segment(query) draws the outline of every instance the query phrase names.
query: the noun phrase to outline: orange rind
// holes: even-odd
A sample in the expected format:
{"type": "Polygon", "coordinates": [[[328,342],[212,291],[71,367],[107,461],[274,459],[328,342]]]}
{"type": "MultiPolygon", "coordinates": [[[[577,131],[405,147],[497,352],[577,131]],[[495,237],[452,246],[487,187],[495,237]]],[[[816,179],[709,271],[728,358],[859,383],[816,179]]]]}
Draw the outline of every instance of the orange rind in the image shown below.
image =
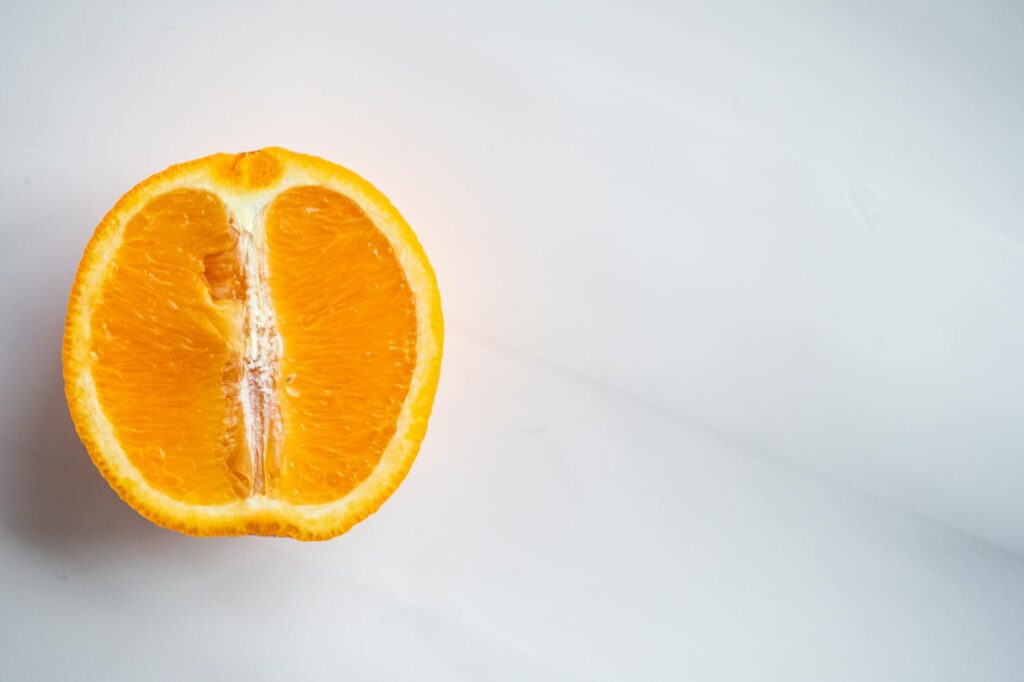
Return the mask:
{"type": "Polygon", "coordinates": [[[105,479],[130,506],[156,524],[192,535],[274,535],[314,541],[339,535],[378,509],[405,477],[424,437],[440,370],[443,330],[439,292],[432,268],[414,233],[387,199],[360,176],[329,161],[276,148],[241,154],[219,154],[174,166],[147,179],[125,194],[99,224],[85,251],[71,292],[63,349],[66,396],[77,431],[105,479]]]}

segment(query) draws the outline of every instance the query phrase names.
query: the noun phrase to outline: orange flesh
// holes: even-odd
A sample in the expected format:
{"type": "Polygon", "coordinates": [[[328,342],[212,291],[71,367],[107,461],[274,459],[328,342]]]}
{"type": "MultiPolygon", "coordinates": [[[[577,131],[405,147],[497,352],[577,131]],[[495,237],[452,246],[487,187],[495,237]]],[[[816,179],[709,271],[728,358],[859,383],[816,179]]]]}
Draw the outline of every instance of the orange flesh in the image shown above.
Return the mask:
{"type": "Polygon", "coordinates": [[[218,505],[260,494],[297,504],[329,502],[346,494],[373,471],[393,434],[415,365],[416,317],[413,296],[391,245],[355,203],[342,195],[316,186],[287,189],[272,201],[265,214],[267,281],[282,351],[271,370],[277,381],[265,399],[280,416],[280,440],[270,438],[267,452],[252,448],[245,427],[260,418],[247,413],[240,393],[251,388],[246,360],[246,276],[238,246],[239,238],[220,199],[205,190],[176,190],[153,199],[129,221],[106,278],[91,323],[92,372],[101,405],[131,463],[150,484],[174,498],[191,504],[218,505]]]}
{"type": "Polygon", "coordinates": [[[335,192],[315,187],[300,187],[285,191],[273,201],[266,216],[269,287],[283,349],[279,379],[280,410],[284,428],[282,470],[276,493],[289,502],[326,502],[344,495],[370,474],[395,432],[397,418],[408,390],[415,363],[416,319],[412,293],[390,244],[355,203],[335,192]]]}
{"type": "Polygon", "coordinates": [[[221,200],[207,192],[181,189],[156,198],[129,221],[91,321],[91,348],[94,355],[93,374],[100,402],[130,460],[149,482],[175,498],[192,503],[217,504],[240,498],[248,489],[241,407],[237,397],[243,312],[241,301],[231,296],[231,259],[215,255],[235,253],[238,239],[231,229],[221,200]],[[222,300],[214,302],[204,275],[204,258],[218,263],[216,291],[222,300]]]}

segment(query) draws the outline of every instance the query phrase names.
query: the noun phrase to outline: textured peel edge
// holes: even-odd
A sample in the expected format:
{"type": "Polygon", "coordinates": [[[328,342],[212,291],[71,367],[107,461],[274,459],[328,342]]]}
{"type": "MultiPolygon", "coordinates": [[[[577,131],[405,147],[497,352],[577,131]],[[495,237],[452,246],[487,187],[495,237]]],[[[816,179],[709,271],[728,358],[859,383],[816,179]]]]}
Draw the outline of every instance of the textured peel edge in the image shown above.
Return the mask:
{"type": "Polygon", "coordinates": [[[65,393],[76,431],[102,475],[119,496],[141,515],[160,526],[195,536],[256,534],[292,537],[301,540],[323,540],[342,534],[377,510],[406,477],[425,434],[440,374],[444,332],[440,297],[436,276],[417,237],[389,200],[368,182],[350,170],[320,158],[272,147],[243,154],[216,154],[169,167],[143,181],[127,192],[102,219],[85,249],[70,293],[62,350],[65,393]],[[323,504],[293,505],[259,496],[224,505],[198,506],[182,503],[149,486],[126,456],[98,402],[89,359],[90,316],[108,265],[119,247],[125,223],[154,196],[180,187],[206,189],[220,196],[230,207],[266,203],[283,190],[299,185],[318,185],[341,193],[355,201],[390,242],[414,293],[417,318],[417,362],[406,399],[400,411],[395,434],[371,475],[338,501],[323,504]]]}

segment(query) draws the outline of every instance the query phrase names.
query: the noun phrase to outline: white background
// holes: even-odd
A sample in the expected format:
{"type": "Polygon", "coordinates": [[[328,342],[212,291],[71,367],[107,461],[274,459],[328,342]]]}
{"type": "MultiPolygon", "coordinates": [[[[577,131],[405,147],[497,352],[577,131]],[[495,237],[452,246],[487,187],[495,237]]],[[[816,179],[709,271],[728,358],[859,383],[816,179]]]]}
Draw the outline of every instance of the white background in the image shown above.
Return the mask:
{"type": "Polygon", "coordinates": [[[0,678],[14,680],[1020,680],[1024,672],[1024,6],[1012,0],[818,2],[200,3],[24,3],[0,0],[0,406],[0,678]],[[69,422],[62,393],[59,350],[66,299],[77,261],[95,223],[132,184],[173,163],[218,151],[242,151],[273,144],[320,155],[357,170],[389,196],[417,231],[439,274],[448,330],[445,362],[430,431],[409,479],[380,512],[340,539],[313,545],[263,538],[193,539],[153,527],[121,503],[93,469],[69,422]]]}

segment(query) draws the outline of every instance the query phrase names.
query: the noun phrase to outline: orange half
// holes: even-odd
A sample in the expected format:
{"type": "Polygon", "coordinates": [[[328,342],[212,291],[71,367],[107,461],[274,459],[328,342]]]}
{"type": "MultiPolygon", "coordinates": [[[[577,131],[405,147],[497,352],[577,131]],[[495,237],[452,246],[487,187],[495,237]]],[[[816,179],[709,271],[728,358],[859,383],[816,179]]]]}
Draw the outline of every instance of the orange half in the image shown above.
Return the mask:
{"type": "Polygon", "coordinates": [[[126,502],[156,524],[194,535],[278,534],[305,540],[337,536],[376,510],[406,476],[424,435],[439,374],[443,334],[439,294],[432,269],[413,232],[385,197],[355,173],[318,158],[272,148],[245,154],[219,154],[168,168],[129,191],[103,219],[85,250],[71,293],[63,350],[66,396],[79,434],[100,471],[126,502]]]}

